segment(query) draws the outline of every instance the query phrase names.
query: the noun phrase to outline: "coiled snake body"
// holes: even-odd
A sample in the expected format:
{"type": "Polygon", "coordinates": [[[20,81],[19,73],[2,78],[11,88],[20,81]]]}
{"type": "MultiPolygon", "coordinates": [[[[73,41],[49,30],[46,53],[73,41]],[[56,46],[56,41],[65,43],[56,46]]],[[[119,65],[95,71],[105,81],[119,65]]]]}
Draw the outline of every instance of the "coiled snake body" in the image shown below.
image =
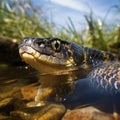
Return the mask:
{"type": "Polygon", "coordinates": [[[67,41],[56,38],[31,38],[27,37],[29,38],[24,38],[20,45],[19,46],[19,52],[24,61],[29,64],[34,68],[38,70],[42,73],[56,74],[61,73],[61,74],[70,71],[74,70],[78,70],[87,71],[87,75],[90,83],[93,88],[100,90],[107,91],[108,94],[119,94],[120,92],[120,57],[119,55],[111,54],[112,53],[97,50],[81,46],[77,44],[67,41]]]}

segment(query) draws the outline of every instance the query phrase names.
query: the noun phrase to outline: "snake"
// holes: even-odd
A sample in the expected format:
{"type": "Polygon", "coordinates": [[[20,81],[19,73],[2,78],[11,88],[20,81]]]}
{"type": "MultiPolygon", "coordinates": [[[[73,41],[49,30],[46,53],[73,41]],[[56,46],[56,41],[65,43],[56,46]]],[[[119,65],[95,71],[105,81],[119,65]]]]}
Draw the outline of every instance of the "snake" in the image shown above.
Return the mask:
{"type": "Polygon", "coordinates": [[[25,37],[19,45],[19,53],[22,59],[31,66],[37,70],[41,73],[58,74],[66,74],[72,71],[76,70],[81,71],[85,71],[87,76],[88,80],[92,87],[98,90],[107,91],[108,94],[114,94],[112,95],[119,94],[120,92],[120,55],[119,55],[104,51],[86,47],[73,42],[68,41],[53,37],[47,38],[39,38],[25,37]]]}

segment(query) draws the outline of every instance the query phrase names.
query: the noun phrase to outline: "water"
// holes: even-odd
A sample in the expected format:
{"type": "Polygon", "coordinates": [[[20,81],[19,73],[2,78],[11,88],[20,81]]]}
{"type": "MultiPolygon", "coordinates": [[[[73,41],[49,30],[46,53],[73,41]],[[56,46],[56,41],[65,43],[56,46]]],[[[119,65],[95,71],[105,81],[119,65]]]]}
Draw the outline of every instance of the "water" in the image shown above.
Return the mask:
{"type": "MultiPolygon", "coordinates": [[[[89,81],[86,77],[86,73],[82,71],[71,71],[70,73],[61,75],[40,74],[29,66],[10,67],[6,66],[1,66],[0,69],[0,101],[1,101],[7,98],[17,98],[17,104],[15,108],[16,109],[11,109],[7,111],[15,110],[19,109],[23,107],[24,108],[26,103],[34,100],[34,97],[36,101],[48,101],[54,103],[62,103],[68,108],[72,108],[84,105],[90,104],[97,107],[108,112],[113,112],[113,109],[111,110],[112,107],[110,105],[114,104],[110,101],[111,97],[110,96],[107,100],[106,96],[105,99],[98,94],[94,90],[89,87],[89,81]],[[27,86],[37,86],[37,92],[32,95],[31,96],[31,91],[33,92],[31,87],[27,87],[27,89],[24,89],[28,93],[24,93],[23,94],[23,88],[27,86]],[[101,101],[101,97],[102,98],[102,102],[100,104],[99,98],[101,101]],[[23,106],[21,104],[22,102],[23,106]],[[107,107],[105,105],[106,103],[107,107]]],[[[115,105],[118,101],[118,107],[119,103],[119,98],[115,103],[115,105]]],[[[0,108],[0,111],[2,111],[2,108],[0,108]]]]}
{"type": "MultiPolygon", "coordinates": [[[[76,80],[77,80],[83,76],[83,74],[80,70],[80,74],[78,71],[72,71],[69,73],[61,75],[62,74],[58,75],[42,74],[38,74],[38,72],[28,66],[20,66],[16,67],[8,66],[1,66],[0,69],[0,100],[1,100],[8,97],[16,97],[16,96],[20,99],[21,99],[21,95],[17,94],[15,94],[16,92],[21,94],[21,90],[25,87],[27,86],[36,84],[37,87],[38,85],[39,90],[39,94],[36,94],[34,97],[36,96],[37,101],[41,101],[46,100],[53,102],[62,102],[66,101],[66,98],[66,97],[70,95],[75,88],[75,86],[76,80]],[[40,97],[40,96],[45,96],[41,98],[40,97]],[[49,91],[52,91],[50,94],[49,91]]],[[[29,88],[27,94],[31,94],[29,88]]],[[[69,97],[67,100],[68,101],[69,101],[69,97]]],[[[23,96],[27,98],[27,97],[23,95],[23,96]]]]}
{"type": "Polygon", "coordinates": [[[37,82],[37,79],[36,74],[38,73],[33,70],[28,68],[27,70],[25,67],[15,67],[1,66],[0,69],[0,100],[5,98],[6,97],[11,97],[13,91],[15,91],[15,89],[21,89],[23,86],[37,82]]]}

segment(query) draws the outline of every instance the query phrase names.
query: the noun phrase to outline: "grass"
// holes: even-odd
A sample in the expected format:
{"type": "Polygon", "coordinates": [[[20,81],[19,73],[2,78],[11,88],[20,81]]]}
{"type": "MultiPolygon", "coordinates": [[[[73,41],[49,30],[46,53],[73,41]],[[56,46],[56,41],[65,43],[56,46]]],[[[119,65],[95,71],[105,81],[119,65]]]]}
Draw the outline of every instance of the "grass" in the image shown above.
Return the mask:
{"type": "MultiPolygon", "coordinates": [[[[93,15],[92,11],[90,15],[85,16],[85,20],[86,20],[88,25],[88,29],[84,29],[80,31],[77,31],[75,26],[71,19],[69,18],[68,17],[69,21],[67,27],[63,27],[59,28],[58,29],[54,22],[48,22],[48,20],[47,19],[42,17],[42,11],[40,11],[37,7],[32,5],[30,0],[25,1],[23,0],[19,1],[13,0],[11,0],[12,6],[5,1],[7,0],[2,0],[0,3],[0,29],[0,36],[4,36],[10,38],[14,40],[20,41],[23,37],[29,36],[34,37],[57,37],[75,42],[79,44],[107,51],[109,51],[120,54],[120,26],[115,25],[111,27],[112,26],[107,25],[104,21],[100,19],[98,20],[93,19],[93,15]]],[[[120,15],[120,7],[116,5],[114,9],[117,9],[117,14],[120,15]]]]}

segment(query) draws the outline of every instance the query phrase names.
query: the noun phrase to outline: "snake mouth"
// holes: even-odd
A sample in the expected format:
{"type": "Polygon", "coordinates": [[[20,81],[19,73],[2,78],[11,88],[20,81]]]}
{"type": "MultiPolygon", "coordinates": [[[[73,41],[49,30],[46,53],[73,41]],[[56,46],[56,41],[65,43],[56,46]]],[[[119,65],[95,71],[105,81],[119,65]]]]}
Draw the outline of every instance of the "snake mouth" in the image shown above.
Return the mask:
{"type": "Polygon", "coordinates": [[[71,67],[68,69],[67,62],[66,60],[57,58],[56,57],[43,54],[40,53],[30,46],[24,45],[25,46],[21,46],[19,50],[19,53],[21,57],[25,62],[29,64],[34,68],[41,72],[42,73],[55,73],[69,71],[70,69],[70,72],[72,68],[72,70],[77,68],[71,67]]]}

